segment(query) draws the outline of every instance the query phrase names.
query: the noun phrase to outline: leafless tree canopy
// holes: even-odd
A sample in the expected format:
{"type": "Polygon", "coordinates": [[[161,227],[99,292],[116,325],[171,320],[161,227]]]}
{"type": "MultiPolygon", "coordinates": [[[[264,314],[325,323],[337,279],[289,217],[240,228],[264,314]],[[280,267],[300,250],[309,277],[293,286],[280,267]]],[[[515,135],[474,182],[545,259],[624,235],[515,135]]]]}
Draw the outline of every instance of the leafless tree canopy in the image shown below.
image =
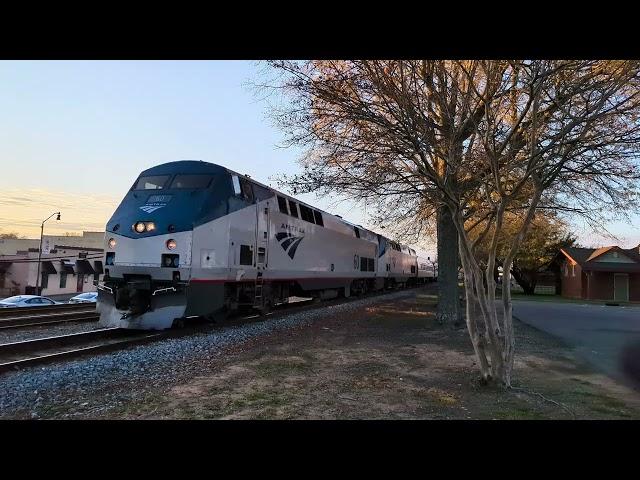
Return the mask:
{"type": "Polygon", "coordinates": [[[639,90],[640,70],[637,61],[536,60],[532,61],[415,61],[340,61],[270,62],[278,77],[272,86],[287,99],[273,116],[288,135],[287,142],[304,147],[303,174],[287,179],[303,191],[337,192],[356,199],[376,200],[378,217],[392,223],[413,218],[427,219],[442,205],[450,211],[460,239],[460,255],[465,274],[467,302],[467,323],[483,376],[510,384],[514,350],[509,289],[503,289],[502,314],[496,308],[493,269],[505,212],[518,210],[525,221],[513,237],[504,262],[505,277],[537,209],[546,209],[582,215],[595,225],[609,216],[624,216],[638,201],[639,90]],[[480,240],[490,245],[482,259],[475,247],[480,240]]]}

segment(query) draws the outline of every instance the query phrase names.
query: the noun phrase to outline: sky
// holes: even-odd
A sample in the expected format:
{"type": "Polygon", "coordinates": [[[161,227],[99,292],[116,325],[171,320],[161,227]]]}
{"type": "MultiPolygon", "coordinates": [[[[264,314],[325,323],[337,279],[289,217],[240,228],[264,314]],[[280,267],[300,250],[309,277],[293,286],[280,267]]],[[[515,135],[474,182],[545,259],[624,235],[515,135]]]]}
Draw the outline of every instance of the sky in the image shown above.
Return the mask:
{"type": "MultiPolygon", "coordinates": [[[[45,234],[59,234],[103,230],[109,217],[141,171],[157,164],[184,159],[204,160],[222,165],[276,187],[275,176],[300,172],[297,162],[299,150],[282,148],[283,134],[269,121],[267,104],[256,95],[249,82],[260,79],[261,64],[249,61],[0,61],[0,233],[14,232],[32,238],[39,237],[41,222],[53,212],[61,211],[61,221],[49,220],[45,226],[45,234]]],[[[632,224],[621,223],[606,225],[621,241],[607,239],[587,228],[578,227],[579,240],[583,245],[594,246],[616,243],[628,248],[640,243],[640,216],[635,216],[632,224]]],[[[297,196],[308,203],[370,228],[364,207],[310,194],[297,196]]]]}

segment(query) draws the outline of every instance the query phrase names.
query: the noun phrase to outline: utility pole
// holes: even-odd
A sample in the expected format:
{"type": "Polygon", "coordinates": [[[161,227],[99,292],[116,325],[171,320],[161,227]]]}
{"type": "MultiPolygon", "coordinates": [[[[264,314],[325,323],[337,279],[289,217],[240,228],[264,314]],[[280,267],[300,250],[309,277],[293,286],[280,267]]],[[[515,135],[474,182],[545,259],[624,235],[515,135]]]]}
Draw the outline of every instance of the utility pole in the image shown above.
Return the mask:
{"type": "Polygon", "coordinates": [[[55,212],[42,222],[41,227],[40,243],[39,248],[38,264],[37,268],[36,285],[36,296],[41,294],[39,286],[40,280],[41,258],[42,253],[42,249],[43,231],[45,222],[55,215],[57,215],[56,221],[60,221],[60,212],[55,212]]]}

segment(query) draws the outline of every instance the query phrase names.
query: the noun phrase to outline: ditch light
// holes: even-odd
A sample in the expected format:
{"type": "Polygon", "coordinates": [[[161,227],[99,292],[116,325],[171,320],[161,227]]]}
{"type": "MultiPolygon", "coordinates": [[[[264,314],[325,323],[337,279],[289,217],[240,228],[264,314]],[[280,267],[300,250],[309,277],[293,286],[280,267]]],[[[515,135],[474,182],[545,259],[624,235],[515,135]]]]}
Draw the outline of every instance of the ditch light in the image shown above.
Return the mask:
{"type": "Polygon", "coordinates": [[[161,259],[161,263],[162,267],[170,267],[177,268],[179,265],[179,255],[177,254],[162,254],[161,259]]]}

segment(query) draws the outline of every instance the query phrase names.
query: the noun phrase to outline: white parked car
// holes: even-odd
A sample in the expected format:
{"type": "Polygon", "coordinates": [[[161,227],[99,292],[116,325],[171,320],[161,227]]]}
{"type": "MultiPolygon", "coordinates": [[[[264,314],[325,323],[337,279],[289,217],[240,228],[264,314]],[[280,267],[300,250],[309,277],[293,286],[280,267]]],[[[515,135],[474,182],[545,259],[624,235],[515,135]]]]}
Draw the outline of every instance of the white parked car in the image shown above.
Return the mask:
{"type": "Polygon", "coordinates": [[[96,303],[97,301],[97,292],[86,292],[73,297],[67,302],[71,303],[96,303]]]}
{"type": "Polygon", "coordinates": [[[0,300],[0,308],[17,307],[23,307],[44,306],[55,305],[61,302],[56,302],[46,297],[39,296],[33,295],[17,295],[0,300]]]}

